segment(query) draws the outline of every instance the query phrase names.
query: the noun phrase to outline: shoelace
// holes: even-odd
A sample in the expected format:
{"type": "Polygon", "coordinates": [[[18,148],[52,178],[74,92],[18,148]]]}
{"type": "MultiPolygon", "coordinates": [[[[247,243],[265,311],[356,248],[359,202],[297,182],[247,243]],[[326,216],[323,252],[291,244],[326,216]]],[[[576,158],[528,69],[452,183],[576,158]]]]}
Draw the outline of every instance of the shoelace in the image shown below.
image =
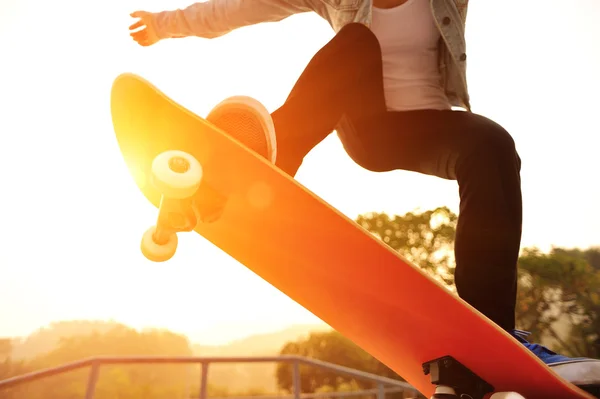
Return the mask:
{"type": "Polygon", "coordinates": [[[528,342],[526,338],[528,336],[532,333],[527,331],[517,329],[513,329],[513,335],[521,340],[520,341],[528,347],[528,349],[537,355],[541,355],[545,354],[556,355],[556,353],[544,346],[537,344],[533,344],[528,342]]]}

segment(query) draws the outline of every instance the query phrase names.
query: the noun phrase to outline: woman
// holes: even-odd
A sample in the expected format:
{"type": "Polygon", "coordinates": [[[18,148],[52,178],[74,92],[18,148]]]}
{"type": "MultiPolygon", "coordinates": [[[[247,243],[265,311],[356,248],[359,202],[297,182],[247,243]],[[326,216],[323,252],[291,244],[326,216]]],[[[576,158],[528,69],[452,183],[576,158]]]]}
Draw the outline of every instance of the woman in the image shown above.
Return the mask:
{"type": "Polygon", "coordinates": [[[520,161],[512,137],[497,123],[471,112],[466,80],[465,24],[468,0],[209,0],[183,9],[153,13],[138,11],[130,15],[140,19],[130,27],[132,38],[142,46],[149,46],[162,39],[191,36],[215,38],[243,26],[264,22],[281,20],[296,13],[315,12],[328,21],[336,33],[335,37],[316,53],[299,78],[284,104],[270,115],[258,102],[242,97],[229,98],[216,106],[207,117],[292,176],[296,173],[305,155],[335,129],[348,153],[361,166],[373,171],[408,170],[458,181],[460,197],[460,216],[456,232],[455,251],[456,264],[455,281],[459,296],[507,331],[562,376],[580,386],[600,385],[600,360],[568,358],[525,340],[524,332],[515,330],[515,311],[518,257],[521,237],[522,205],[520,181],[520,161]],[[247,122],[242,132],[240,121],[247,122]],[[465,109],[453,111],[452,106],[465,109]]]}

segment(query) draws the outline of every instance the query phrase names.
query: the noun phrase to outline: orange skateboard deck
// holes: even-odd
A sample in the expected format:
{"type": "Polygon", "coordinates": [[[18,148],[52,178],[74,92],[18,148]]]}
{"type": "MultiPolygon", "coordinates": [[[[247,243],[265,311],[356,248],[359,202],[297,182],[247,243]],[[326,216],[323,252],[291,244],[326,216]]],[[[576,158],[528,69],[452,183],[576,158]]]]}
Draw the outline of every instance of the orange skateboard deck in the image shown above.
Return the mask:
{"type": "Polygon", "coordinates": [[[421,270],[404,259],[396,252],[283,172],[205,120],[179,105],[147,81],[133,74],[121,74],[114,82],[111,95],[111,113],[116,137],[127,168],[145,197],[159,209],[157,223],[160,231],[143,237],[170,247],[168,254],[157,252],[166,259],[174,252],[173,229],[195,231],[391,368],[427,397],[446,392],[469,393],[459,398],[593,399],[590,395],[557,376],[527,349],[468,304],[448,291],[421,270]],[[214,209],[220,209],[212,220],[203,221],[203,214],[215,214],[214,209]],[[162,153],[175,150],[182,153],[174,153],[155,160],[162,153]],[[176,177],[190,172],[193,176],[187,180],[176,177]],[[163,180],[173,177],[173,187],[163,180]],[[161,192],[166,192],[174,198],[162,197],[161,192]]]}

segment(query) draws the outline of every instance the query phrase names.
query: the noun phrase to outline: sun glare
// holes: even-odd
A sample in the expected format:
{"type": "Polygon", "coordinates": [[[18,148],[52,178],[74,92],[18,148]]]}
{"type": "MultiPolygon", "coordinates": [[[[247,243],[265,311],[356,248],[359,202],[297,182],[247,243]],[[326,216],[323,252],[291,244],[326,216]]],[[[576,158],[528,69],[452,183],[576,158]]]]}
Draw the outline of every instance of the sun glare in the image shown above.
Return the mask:
{"type": "MultiPolygon", "coordinates": [[[[3,0],[0,10],[0,110],[0,165],[5,191],[0,198],[0,218],[2,222],[0,261],[0,321],[0,335],[24,335],[52,321],[74,319],[114,319],[136,327],[157,326],[200,335],[207,342],[222,342],[269,328],[314,322],[318,319],[198,235],[181,235],[177,255],[167,265],[148,262],[140,252],[141,235],[156,219],[157,211],[135,186],[149,182],[147,160],[131,158],[124,163],[115,139],[110,112],[110,90],[114,79],[124,71],[141,75],[183,106],[204,117],[216,103],[231,95],[247,95],[260,100],[271,112],[282,104],[308,61],[334,34],[326,23],[312,14],[294,16],[282,22],[244,28],[218,39],[172,39],[143,49],[128,37],[129,13],[137,9],[159,10],[185,6],[185,2],[154,1],[89,3],[66,0],[58,2],[3,0]],[[35,162],[23,163],[24,154],[35,162]]],[[[467,32],[470,86],[475,111],[496,119],[514,135],[523,161],[524,224],[523,245],[587,246],[597,244],[600,222],[596,159],[598,144],[595,95],[600,89],[600,56],[594,41],[600,34],[596,21],[600,14],[598,3],[531,0],[509,0],[501,2],[471,2],[467,32]],[[556,46],[569,49],[568,56],[557,56],[556,46]],[[569,99],[557,111],[556,98],[569,99]],[[586,214],[585,218],[566,217],[575,213],[586,214]]],[[[403,214],[417,208],[430,210],[442,205],[458,212],[458,191],[455,182],[402,171],[378,174],[361,169],[348,158],[335,135],[330,136],[308,155],[296,179],[349,217],[373,211],[403,214]]],[[[248,190],[247,202],[264,210],[276,199],[269,184],[258,183],[248,190]]]]}

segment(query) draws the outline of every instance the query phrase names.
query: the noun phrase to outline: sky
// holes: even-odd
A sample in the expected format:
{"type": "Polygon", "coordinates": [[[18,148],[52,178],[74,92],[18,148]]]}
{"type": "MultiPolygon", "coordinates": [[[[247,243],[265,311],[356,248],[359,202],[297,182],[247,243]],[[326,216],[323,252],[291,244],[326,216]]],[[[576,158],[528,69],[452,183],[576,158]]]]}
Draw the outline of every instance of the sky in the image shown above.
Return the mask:
{"type": "MultiPolygon", "coordinates": [[[[153,222],[158,211],[142,197],[124,166],[112,130],[109,98],[112,81],[120,73],[133,72],[147,78],[179,103],[202,116],[225,97],[241,94],[259,99],[271,112],[281,105],[308,61],[334,34],[328,24],[315,14],[296,15],[283,21],[243,28],[217,39],[190,38],[166,40],[145,49],[129,38],[130,13],[136,10],[159,11],[187,6],[191,2],[158,0],[107,2],[0,0],[0,336],[23,336],[53,321],[77,319],[113,319],[137,328],[154,327],[168,328],[206,344],[218,344],[252,334],[320,320],[196,234],[181,234],[177,255],[168,263],[151,263],[138,250],[142,234],[153,222]]],[[[470,4],[467,25],[468,78],[473,110],[498,122],[512,134],[523,162],[522,173],[524,208],[523,247],[537,246],[545,250],[555,246],[584,248],[600,244],[600,147],[598,113],[600,86],[600,2],[596,0],[530,0],[474,1],[470,4]]],[[[400,214],[413,210],[447,206],[458,213],[458,194],[456,182],[404,171],[375,174],[356,166],[344,152],[336,135],[331,135],[308,155],[297,176],[298,181],[352,218],[372,210],[400,214]]]]}

